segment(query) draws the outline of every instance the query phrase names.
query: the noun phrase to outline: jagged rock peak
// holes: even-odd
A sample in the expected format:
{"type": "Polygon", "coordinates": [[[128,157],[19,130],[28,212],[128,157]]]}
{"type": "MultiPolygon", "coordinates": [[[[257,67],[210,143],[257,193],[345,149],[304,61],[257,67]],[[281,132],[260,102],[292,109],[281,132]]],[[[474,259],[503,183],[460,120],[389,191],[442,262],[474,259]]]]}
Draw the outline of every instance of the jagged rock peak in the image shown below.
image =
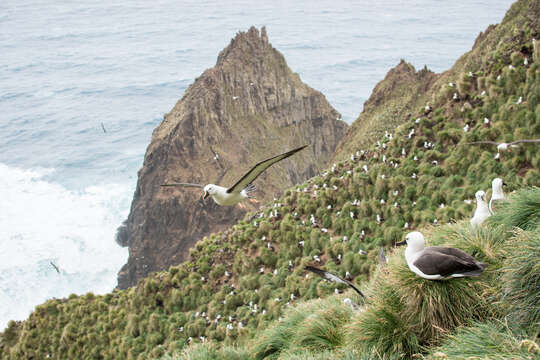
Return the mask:
{"type": "Polygon", "coordinates": [[[253,26],[246,32],[239,31],[233,39],[232,37],[230,44],[220,52],[216,64],[216,66],[238,61],[244,62],[249,60],[254,61],[265,55],[266,52],[274,50],[274,54],[279,54],[269,43],[265,26],[262,27],[260,33],[258,29],[253,26]]]}
{"type": "MultiPolygon", "coordinates": [[[[291,71],[282,55],[270,45],[264,27],[260,31],[253,27],[246,32],[239,32],[219,55],[216,66],[208,69],[189,86],[182,97],[154,131],[139,176],[130,213],[124,228],[119,230],[118,242],[128,246],[130,254],[128,262],[120,272],[118,286],[123,288],[133,285],[151,272],[161,270],[186,260],[190,249],[196,241],[214,232],[225,230],[245,215],[246,210],[236,207],[218,207],[210,200],[205,203],[200,201],[200,192],[178,188],[163,189],[159,185],[168,182],[214,183],[229,187],[253,164],[271,155],[306,144],[312,144],[309,148],[290,159],[274,166],[257,180],[258,193],[257,198],[263,203],[277,196],[288,188],[313,176],[319,168],[326,166],[347,127],[339,114],[327,101],[324,95],[303,83],[298,75],[291,71]]],[[[254,211],[256,206],[248,203],[247,207],[254,211]]]]}

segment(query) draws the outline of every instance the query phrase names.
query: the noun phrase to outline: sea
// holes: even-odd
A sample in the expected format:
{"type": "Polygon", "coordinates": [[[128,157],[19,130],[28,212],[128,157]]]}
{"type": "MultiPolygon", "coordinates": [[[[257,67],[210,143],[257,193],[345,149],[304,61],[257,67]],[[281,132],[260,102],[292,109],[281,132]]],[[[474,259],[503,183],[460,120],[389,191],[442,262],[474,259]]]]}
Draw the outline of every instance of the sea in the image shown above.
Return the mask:
{"type": "Polygon", "coordinates": [[[128,214],[139,170],[153,130],[181,97],[188,86],[206,69],[214,66],[218,54],[239,31],[245,31],[251,26],[266,26],[270,42],[284,55],[290,67],[310,86],[322,92],[348,123],[354,121],[377,82],[403,58],[419,69],[425,66],[438,73],[450,68],[460,55],[471,49],[476,36],[490,24],[500,23],[512,0],[400,1],[334,0],[330,1],[164,0],[1,0],[0,5],[0,331],[12,320],[24,320],[35,307],[49,299],[90,292],[101,294],[111,291],[116,285],[117,273],[127,259],[128,251],[115,243],[115,231],[128,214]]]}

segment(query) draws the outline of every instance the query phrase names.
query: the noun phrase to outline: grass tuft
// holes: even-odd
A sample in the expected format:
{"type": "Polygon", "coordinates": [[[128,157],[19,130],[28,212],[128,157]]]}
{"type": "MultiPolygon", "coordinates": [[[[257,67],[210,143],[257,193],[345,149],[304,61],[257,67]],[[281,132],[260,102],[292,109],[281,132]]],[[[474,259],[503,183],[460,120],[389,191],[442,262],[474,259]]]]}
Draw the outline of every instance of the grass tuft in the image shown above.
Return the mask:
{"type": "Polygon", "coordinates": [[[252,351],[256,359],[276,359],[282,351],[288,350],[292,351],[305,350],[321,351],[334,349],[343,345],[344,341],[344,324],[348,322],[353,314],[350,306],[343,303],[341,297],[330,297],[328,298],[307,302],[287,310],[282,321],[278,322],[275,326],[265,331],[259,339],[255,341],[252,351]]]}
{"type": "Polygon", "coordinates": [[[532,340],[522,339],[511,332],[507,327],[502,324],[493,322],[475,324],[474,326],[461,328],[454,334],[448,336],[447,340],[439,347],[431,351],[427,358],[431,360],[442,359],[462,360],[475,359],[505,360],[512,359],[538,359],[540,356],[540,347],[532,340]]]}
{"type": "Polygon", "coordinates": [[[184,348],[181,354],[173,356],[169,355],[165,355],[159,359],[161,360],[244,360],[249,358],[248,354],[245,350],[234,347],[225,346],[220,348],[216,343],[209,342],[207,343],[196,343],[188,347],[184,348]]]}
{"type": "Polygon", "coordinates": [[[532,336],[536,336],[540,334],[540,227],[531,232],[519,232],[508,245],[509,253],[502,270],[503,272],[503,282],[505,285],[503,300],[509,304],[509,319],[515,324],[527,330],[532,336]]]}
{"type": "Polygon", "coordinates": [[[540,224],[540,192],[538,188],[531,188],[519,191],[511,195],[509,199],[514,201],[507,201],[501,204],[501,210],[497,209],[497,212],[487,220],[490,223],[495,223],[502,224],[509,230],[517,227],[526,230],[531,230],[537,228],[540,224]]]}

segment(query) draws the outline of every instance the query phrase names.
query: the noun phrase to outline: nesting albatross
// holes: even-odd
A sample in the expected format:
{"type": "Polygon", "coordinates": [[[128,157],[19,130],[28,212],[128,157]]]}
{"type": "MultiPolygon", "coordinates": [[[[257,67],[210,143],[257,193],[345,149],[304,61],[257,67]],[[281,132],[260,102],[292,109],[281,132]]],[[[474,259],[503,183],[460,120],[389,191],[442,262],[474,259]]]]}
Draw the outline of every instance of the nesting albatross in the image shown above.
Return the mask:
{"type": "Polygon", "coordinates": [[[204,192],[202,196],[203,200],[210,195],[217,204],[223,206],[233,206],[245,199],[250,199],[249,192],[254,190],[253,181],[272,165],[280,161],[293,155],[309,145],[304,145],[297,148],[259,162],[255,165],[236,182],[235,184],[228,188],[213,184],[209,184],[205,186],[200,184],[186,183],[174,183],[162,184],[163,187],[174,186],[191,187],[202,188],[204,192]]]}
{"type": "Polygon", "coordinates": [[[433,280],[438,280],[459,277],[468,277],[479,276],[485,269],[487,265],[477,261],[473,257],[459,249],[437,246],[425,247],[424,236],[419,232],[414,232],[408,233],[404,241],[396,243],[396,246],[408,244],[405,253],[405,257],[410,270],[419,276],[426,279],[433,280]]]}
{"type": "Polygon", "coordinates": [[[487,202],[485,198],[485,192],[482,190],[478,190],[475,195],[477,206],[473,216],[470,220],[470,224],[474,227],[479,225],[483,223],[491,214],[487,202]]]}
{"type": "Polygon", "coordinates": [[[498,203],[505,200],[505,198],[503,190],[503,186],[505,186],[506,185],[501,178],[495,178],[492,182],[492,193],[491,198],[489,202],[489,210],[491,214],[494,214],[494,209],[498,203]]]}

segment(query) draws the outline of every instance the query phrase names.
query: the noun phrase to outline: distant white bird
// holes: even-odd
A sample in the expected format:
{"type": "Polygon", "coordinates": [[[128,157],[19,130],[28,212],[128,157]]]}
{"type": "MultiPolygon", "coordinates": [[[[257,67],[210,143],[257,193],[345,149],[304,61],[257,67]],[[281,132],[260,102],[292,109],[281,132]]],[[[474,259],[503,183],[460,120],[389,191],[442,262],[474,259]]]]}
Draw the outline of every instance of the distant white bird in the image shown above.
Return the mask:
{"type": "Polygon", "coordinates": [[[471,256],[460,249],[437,246],[429,247],[425,247],[424,236],[419,232],[410,232],[406,237],[404,241],[396,243],[397,246],[403,245],[407,245],[405,256],[408,266],[412,272],[423,278],[431,280],[439,280],[458,277],[466,277],[479,276],[488,265],[479,262],[471,256]]]}
{"type": "MultiPolygon", "coordinates": [[[[523,139],[521,140],[516,140],[512,142],[507,143],[505,142],[501,142],[501,143],[493,141],[480,141],[465,143],[468,144],[472,144],[474,145],[479,144],[483,144],[496,145],[498,154],[502,151],[506,151],[510,152],[511,148],[515,148],[518,147],[518,144],[523,143],[540,143],[540,139],[523,139]]],[[[498,156],[495,157],[498,158],[498,156]]]]}
{"type": "Polygon", "coordinates": [[[483,121],[483,123],[487,125],[487,124],[491,123],[490,122],[489,118],[485,117],[483,121]]]}
{"type": "Polygon", "coordinates": [[[522,103],[522,97],[520,96],[518,100],[517,99],[516,104],[518,104],[518,105],[522,103]]]}
{"type": "Polygon", "coordinates": [[[232,206],[237,204],[244,199],[249,199],[252,201],[256,201],[250,197],[249,192],[254,190],[252,182],[271,166],[276,163],[295,154],[308,146],[309,145],[305,145],[262,161],[258,163],[254,166],[245,174],[232,186],[228,188],[212,184],[209,184],[205,186],[199,184],[183,183],[178,183],[162,184],[163,187],[177,186],[203,188],[204,192],[202,197],[204,201],[209,194],[218,205],[227,206],[232,206]]]}
{"type": "Polygon", "coordinates": [[[463,129],[465,131],[463,132],[467,132],[471,129],[470,128],[469,124],[466,124],[463,129]]]}
{"type": "Polygon", "coordinates": [[[485,191],[480,190],[475,193],[477,206],[473,216],[470,220],[470,222],[473,227],[477,226],[481,224],[491,215],[488,206],[487,202],[485,198],[485,191]]]}
{"type": "Polygon", "coordinates": [[[505,196],[503,190],[503,186],[506,185],[501,178],[495,178],[492,182],[492,193],[491,198],[489,202],[489,210],[491,214],[495,214],[493,209],[497,203],[505,199],[505,196]]]}
{"type": "Polygon", "coordinates": [[[343,279],[336,275],[326,271],[313,267],[309,265],[305,267],[305,270],[312,272],[329,281],[346,284],[347,285],[354,289],[361,297],[365,297],[359,289],[351,282],[345,279],[343,279]]]}

